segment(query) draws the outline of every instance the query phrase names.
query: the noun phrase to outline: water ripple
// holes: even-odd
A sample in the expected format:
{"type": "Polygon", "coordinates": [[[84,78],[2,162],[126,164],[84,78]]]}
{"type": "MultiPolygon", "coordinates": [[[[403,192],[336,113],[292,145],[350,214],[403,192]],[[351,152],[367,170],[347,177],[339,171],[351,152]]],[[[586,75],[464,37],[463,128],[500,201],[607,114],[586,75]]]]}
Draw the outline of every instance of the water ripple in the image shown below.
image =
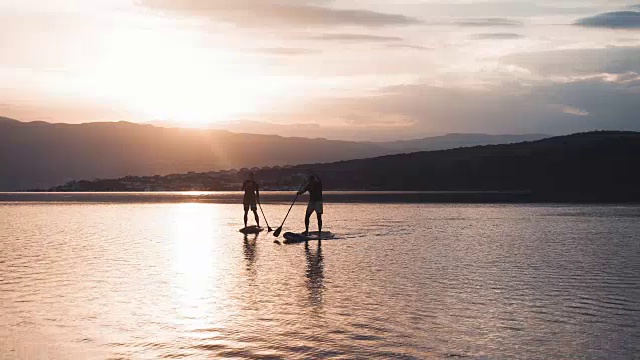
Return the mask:
{"type": "MultiPolygon", "coordinates": [[[[181,203],[122,203],[102,204],[81,203],[13,204],[0,206],[0,225],[0,310],[3,326],[0,330],[0,358],[28,358],[37,353],[52,359],[209,358],[294,359],[321,358],[437,359],[494,358],[632,358],[640,352],[640,240],[640,207],[624,206],[364,204],[326,204],[325,225],[339,236],[331,241],[278,247],[270,233],[244,239],[237,231],[243,221],[236,205],[181,203]]],[[[287,205],[268,204],[264,209],[275,224],[287,212],[287,205]]],[[[304,206],[295,206],[286,231],[300,230],[304,206]]]]}

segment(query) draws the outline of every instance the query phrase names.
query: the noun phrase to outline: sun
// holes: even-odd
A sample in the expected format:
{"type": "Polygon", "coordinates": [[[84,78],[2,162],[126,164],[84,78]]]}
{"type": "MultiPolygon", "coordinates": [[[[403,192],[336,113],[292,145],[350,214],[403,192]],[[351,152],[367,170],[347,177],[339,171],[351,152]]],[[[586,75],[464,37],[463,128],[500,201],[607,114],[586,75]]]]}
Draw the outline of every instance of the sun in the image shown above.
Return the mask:
{"type": "Polygon", "coordinates": [[[94,65],[85,70],[83,78],[87,87],[102,99],[125,106],[133,112],[153,120],[169,120],[182,122],[185,126],[202,125],[231,120],[238,117],[268,109],[280,95],[289,91],[286,84],[269,75],[264,66],[255,59],[227,50],[203,45],[197,36],[169,29],[165,31],[154,29],[121,30],[113,29],[100,39],[101,55],[94,65]]]}

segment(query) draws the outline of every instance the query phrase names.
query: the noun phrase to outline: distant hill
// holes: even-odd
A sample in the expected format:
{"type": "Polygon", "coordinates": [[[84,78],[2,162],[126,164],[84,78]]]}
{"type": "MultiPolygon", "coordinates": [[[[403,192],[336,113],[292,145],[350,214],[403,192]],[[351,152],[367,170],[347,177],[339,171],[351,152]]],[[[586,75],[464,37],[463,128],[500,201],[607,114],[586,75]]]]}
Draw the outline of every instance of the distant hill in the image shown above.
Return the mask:
{"type": "MultiPolygon", "coordinates": [[[[583,133],[515,144],[480,146],[447,150],[393,155],[367,159],[344,161],[325,164],[311,164],[285,168],[265,169],[256,172],[257,179],[267,188],[274,189],[297,188],[308,170],[316,171],[323,180],[325,190],[447,191],[452,192],[495,192],[518,193],[517,201],[553,201],[640,202],[640,172],[636,170],[640,156],[640,132],[614,132],[610,131],[583,133]]],[[[63,191],[107,191],[168,190],[237,190],[241,181],[246,178],[248,170],[173,175],[162,177],[125,178],[90,182],[75,182],[55,189],[63,191]]],[[[446,198],[467,201],[473,201],[479,199],[473,195],[446,198]]],[[[499,199],[509,201],[509,196],[493,196],[486,199],[499,199]]]]}
{"type": "Polygon", "coordinates": [[[461,134],[454,133],[445,135],[429,137],[421,139],[389,142],[382,142],[374,143],[389,150],[394,153],[402,153],[437,150],[442,150],[481,145],[504,144],[538,140],[548,138],[550,135],[538,134],[510,135],[467,134],[461,134]]]}
{"type": "Polygon", "coordinates": [[[13,123],[17,122],[17,120],[5,117],[0,116],[0,123],[13,123]]]}
{"type": "Polygon", "coordinates": [[[387,153],[386,149],[373,144],[318,139],[290,138],[262,135],[238,134],[218,130],[172,129],[122,122],[115,123],[53,124],[42,122],[25,123],[3,119],[0,123],[0,190],[14,190],[32,188],[45,188],[74,179],[91,179],[131,175],[164,174],[194,171],[208,171],[221,169],[314,162],[323,162],[368,157],[387,153]]]}
{"type": "Polygon", "coordinates": [[[499,136],[469,134],[438,137],[431,143],[429,138],[414,141],[385,143],[338,141],[322,139],[313,139],[267,135],[239,134],[221,130],[166,128],[126,122],[73,124],[54,124],[43,122],[33,122],[27,123],[0,117],[0,191],[6,191],[36,188],[46,188],[72,180],[102,178],[115,178],[130,175],[162,175],[192,171],[203,172],[225,169],[308,163],[322,163],[343,160],[365,158],[395,153],[446,147],[466,146],[470,144],[512,141],[514,137],[503,138],[499,136]]]}
{"type": "Polygon", "coordinates": [[[337,188],[389,190],[472,191],[530,191],[532,200],[539,201],[640,201],[640,133],[608,131],[583,133],[514,144],[471,147],[442,151],[424,152],[387,156],[370,159],[347,161],[311,167],[323,175],[327,188],[337,188]]]}

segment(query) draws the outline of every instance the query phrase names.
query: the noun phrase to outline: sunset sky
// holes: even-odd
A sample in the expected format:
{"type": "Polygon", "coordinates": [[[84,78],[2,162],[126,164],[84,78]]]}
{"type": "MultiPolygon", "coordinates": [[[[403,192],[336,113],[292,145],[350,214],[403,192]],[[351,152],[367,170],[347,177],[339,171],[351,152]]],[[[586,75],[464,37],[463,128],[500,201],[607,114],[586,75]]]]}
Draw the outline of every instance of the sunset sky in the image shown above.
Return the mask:
{"type": "Polygon", "coordinates": [[[637,1],[509,0],[460,1],[428,0],[143,0],[0,0],[0,115],[27,121],[39,120],[74,123],[98,121],[170,121],[190,127],[231,123],[244,124],[248,133],[254,121],[282,124],[313,124],[357,133],[363,138],[383,132],[401,137],[431,133],[460,132],[557,134],[592,129],[640,129],[640,5],[637,1]]]}

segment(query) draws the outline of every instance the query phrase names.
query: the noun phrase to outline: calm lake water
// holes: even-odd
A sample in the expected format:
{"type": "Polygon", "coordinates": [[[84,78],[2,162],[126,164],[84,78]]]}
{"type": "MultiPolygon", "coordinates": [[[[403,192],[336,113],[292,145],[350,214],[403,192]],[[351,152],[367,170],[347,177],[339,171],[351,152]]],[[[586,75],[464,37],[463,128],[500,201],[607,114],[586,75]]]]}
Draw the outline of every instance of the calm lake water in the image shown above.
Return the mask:
{"type": "MultiPolygon", "coordinates": [[[[638,358],[640,351],[640,206],[407,204],[325,203],[325,228],[337,234],[338,239],[294,245],[277,245],[272,234],[245,237],[237,231],[242,225],[242,209],[240,205],[209,202],[136,202],[123,198],[113,202],[0,201],[0,359],[300,358],[355,358],[621,359],[638,358]]],[[[270,203],[264,207],[270,225],[275,229],[288,209],[288,203],[270,203]]],[[[285,231],[302,231],[304,206],[295,206],[285,226],[285,231]]]]}

